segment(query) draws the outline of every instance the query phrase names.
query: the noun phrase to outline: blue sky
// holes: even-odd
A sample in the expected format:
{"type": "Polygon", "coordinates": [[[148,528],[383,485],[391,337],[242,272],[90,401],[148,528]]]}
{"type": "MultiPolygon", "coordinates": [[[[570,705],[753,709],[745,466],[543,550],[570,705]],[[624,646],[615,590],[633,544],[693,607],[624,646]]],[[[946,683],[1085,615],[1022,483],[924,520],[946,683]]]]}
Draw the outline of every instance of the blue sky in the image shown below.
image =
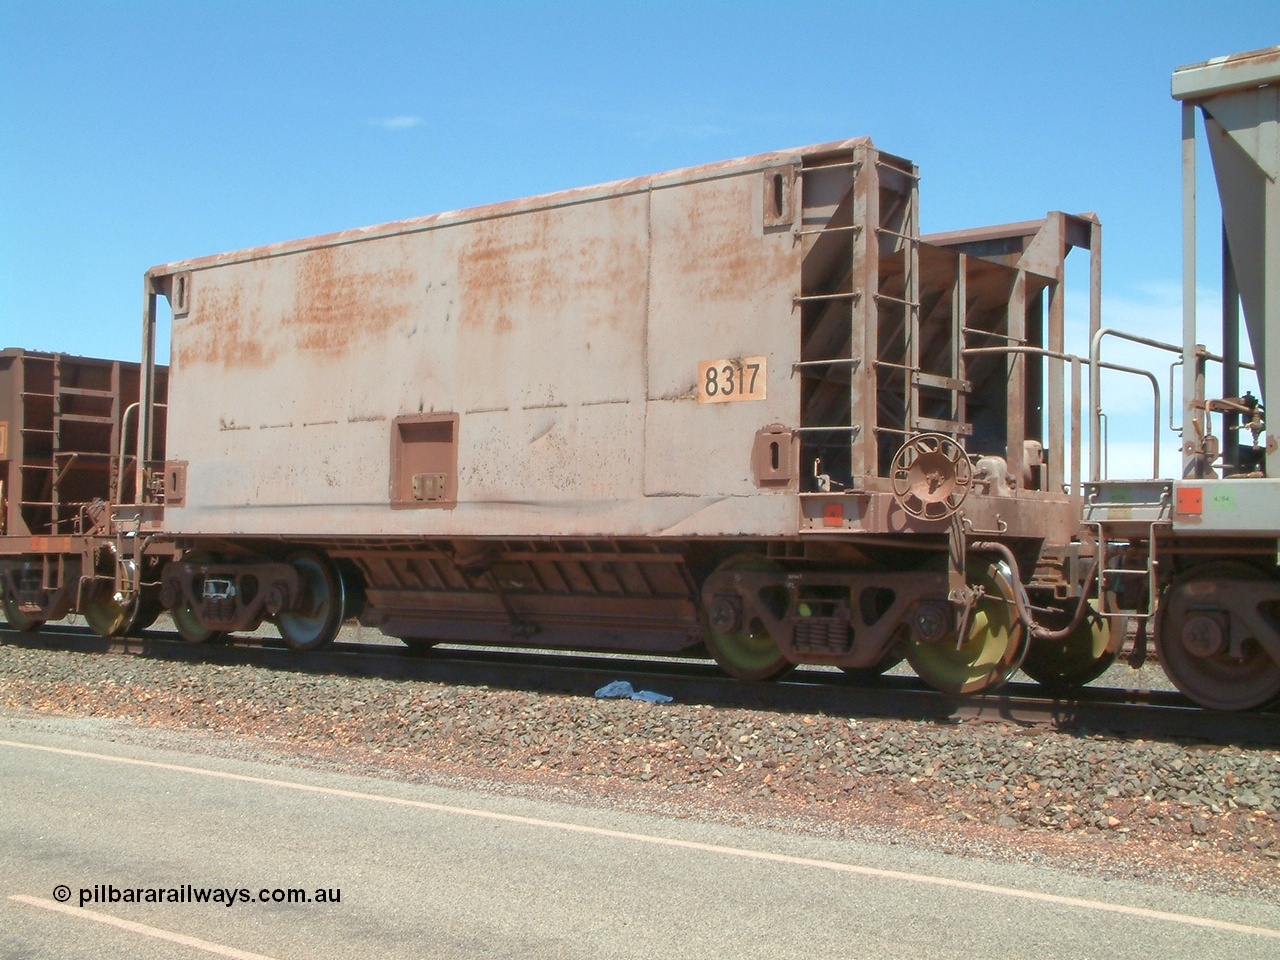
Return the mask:
{"type": "Polygon", "coordinates": [[[136,359],[142,273],[157,263],[859,134],[921,165],[923,227],[929,231],[1035,218],[1050,209],[1097,212],[1104,222],[1107,323],[1130,319],[1175,340],[1180,278],[1179,112],[1168,91],[1174,66],[1280,42],[1280,6],[1267,2],[1068,3],[614,3],[202,2],[6,2],[0,6],[0,344],[136,359]]]}

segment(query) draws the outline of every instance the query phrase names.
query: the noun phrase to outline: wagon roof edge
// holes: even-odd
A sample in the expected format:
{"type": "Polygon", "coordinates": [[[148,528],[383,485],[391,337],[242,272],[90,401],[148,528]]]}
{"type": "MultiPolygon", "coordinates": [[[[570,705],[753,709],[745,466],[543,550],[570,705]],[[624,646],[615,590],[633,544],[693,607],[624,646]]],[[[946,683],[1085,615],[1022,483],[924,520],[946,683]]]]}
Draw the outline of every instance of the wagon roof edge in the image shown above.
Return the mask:
{"type": "Polygon", "coordinates": [[[819,157],[827,153],[847,151],[860,146],[875,148],[869,137],[859,137],[774,151],[510,200],[383,223],[164,263],[151,267],[145,275],[151,278],[304,252],[315,249],[428,230],[449,225],[495,219],[527,212],[635,193],[654,188],[733,175],[741,172],[794,162],[803,157],[819,157]]]}

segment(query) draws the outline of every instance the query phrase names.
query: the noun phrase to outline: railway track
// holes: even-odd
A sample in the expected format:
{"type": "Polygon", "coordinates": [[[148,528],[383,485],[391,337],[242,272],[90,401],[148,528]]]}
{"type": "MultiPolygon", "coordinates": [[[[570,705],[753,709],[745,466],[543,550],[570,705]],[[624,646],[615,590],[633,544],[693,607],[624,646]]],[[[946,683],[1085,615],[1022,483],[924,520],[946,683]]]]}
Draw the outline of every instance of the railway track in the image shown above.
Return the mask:
{"type": "Polygon", "coordinates": [[[1099,686],[1084,687],[1079,697],[1047,698],[1036,684],[1011,682],[996,691],[955,697],[927,688],[913,677],[887,676],[860,681],[838,672],[801,667],[781,681],[754,683],[728,678],[710,663],[679,659],[442,646],[423,653],[392,643],[337,642],[325,650],[298,653],[271,639],[243,638],[232,644],[192,645],[155,630],[136,638],[107,639],[74,625],[46,625],[39,634],[23,634],[0,628],[0,641],[28,647],[139,656],[168,661],[247,665],[294,672],[412,680],[589,696],[610,680],[627,679],[638,689],[651,687],[684,703],[842,716],[924,720],[947,723],[990,721],[1133,738],[1189,739],[1211,744],[1280,744],[1280,712],[1219,713],[1198,708],[1176,692],[1131,690],[1099,686]]]}

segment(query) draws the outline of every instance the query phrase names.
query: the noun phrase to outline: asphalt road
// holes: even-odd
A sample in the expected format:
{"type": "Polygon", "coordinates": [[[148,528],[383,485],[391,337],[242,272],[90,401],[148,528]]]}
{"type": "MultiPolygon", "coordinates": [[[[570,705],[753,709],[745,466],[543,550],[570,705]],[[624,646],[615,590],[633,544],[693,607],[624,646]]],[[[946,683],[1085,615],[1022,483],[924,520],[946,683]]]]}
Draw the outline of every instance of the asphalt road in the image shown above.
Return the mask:
{"type": "Polygon", "coordinates": [[[107,723],[0,717],[0,958],[196,958],[194,957],[347,958],[816,958],[1157,957],[1163,960],[1280,957],[1280,906],[924,852],[562,805],[147,747],[114,739],[107,723]],[[313,903],[273,903],[274,891],[303,890],[313,903]],[[186,902],[125,902],[156,895],[186,902]],[[59,884],[70,894],[65,907],[55,899],[59,884]]]}

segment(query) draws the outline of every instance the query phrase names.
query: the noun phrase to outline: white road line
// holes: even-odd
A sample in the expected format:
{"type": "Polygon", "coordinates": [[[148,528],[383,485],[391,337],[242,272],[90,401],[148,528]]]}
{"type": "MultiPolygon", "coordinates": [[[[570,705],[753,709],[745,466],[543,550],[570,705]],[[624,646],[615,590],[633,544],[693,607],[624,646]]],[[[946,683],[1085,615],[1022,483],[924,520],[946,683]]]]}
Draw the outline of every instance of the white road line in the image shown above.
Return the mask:
{"type": "Polygon", "coordinates": [[[771,862],[889,880],[983,893],[1043,903],[1261,937],[1280,939],[1280,929],[1253,926],[1145,908],[946,878],[704,843],[487,811],[215,770],[31,744],[0,739],[0,746],[51,753],[325,795],[421,809],[429,811],[659,846],[677,848],[751,860],[771,862]]]}
{"type": "Polygon", "coordinates": [[[81,919],[87,919],[134,933],[170,942],[235,960],[273,960],[265,955],[245,951],[193,937],[115,917],[110,915],[45,899],[21,895],[11,895],[7,899],[29,906],[57,912],[81,919]]]}

